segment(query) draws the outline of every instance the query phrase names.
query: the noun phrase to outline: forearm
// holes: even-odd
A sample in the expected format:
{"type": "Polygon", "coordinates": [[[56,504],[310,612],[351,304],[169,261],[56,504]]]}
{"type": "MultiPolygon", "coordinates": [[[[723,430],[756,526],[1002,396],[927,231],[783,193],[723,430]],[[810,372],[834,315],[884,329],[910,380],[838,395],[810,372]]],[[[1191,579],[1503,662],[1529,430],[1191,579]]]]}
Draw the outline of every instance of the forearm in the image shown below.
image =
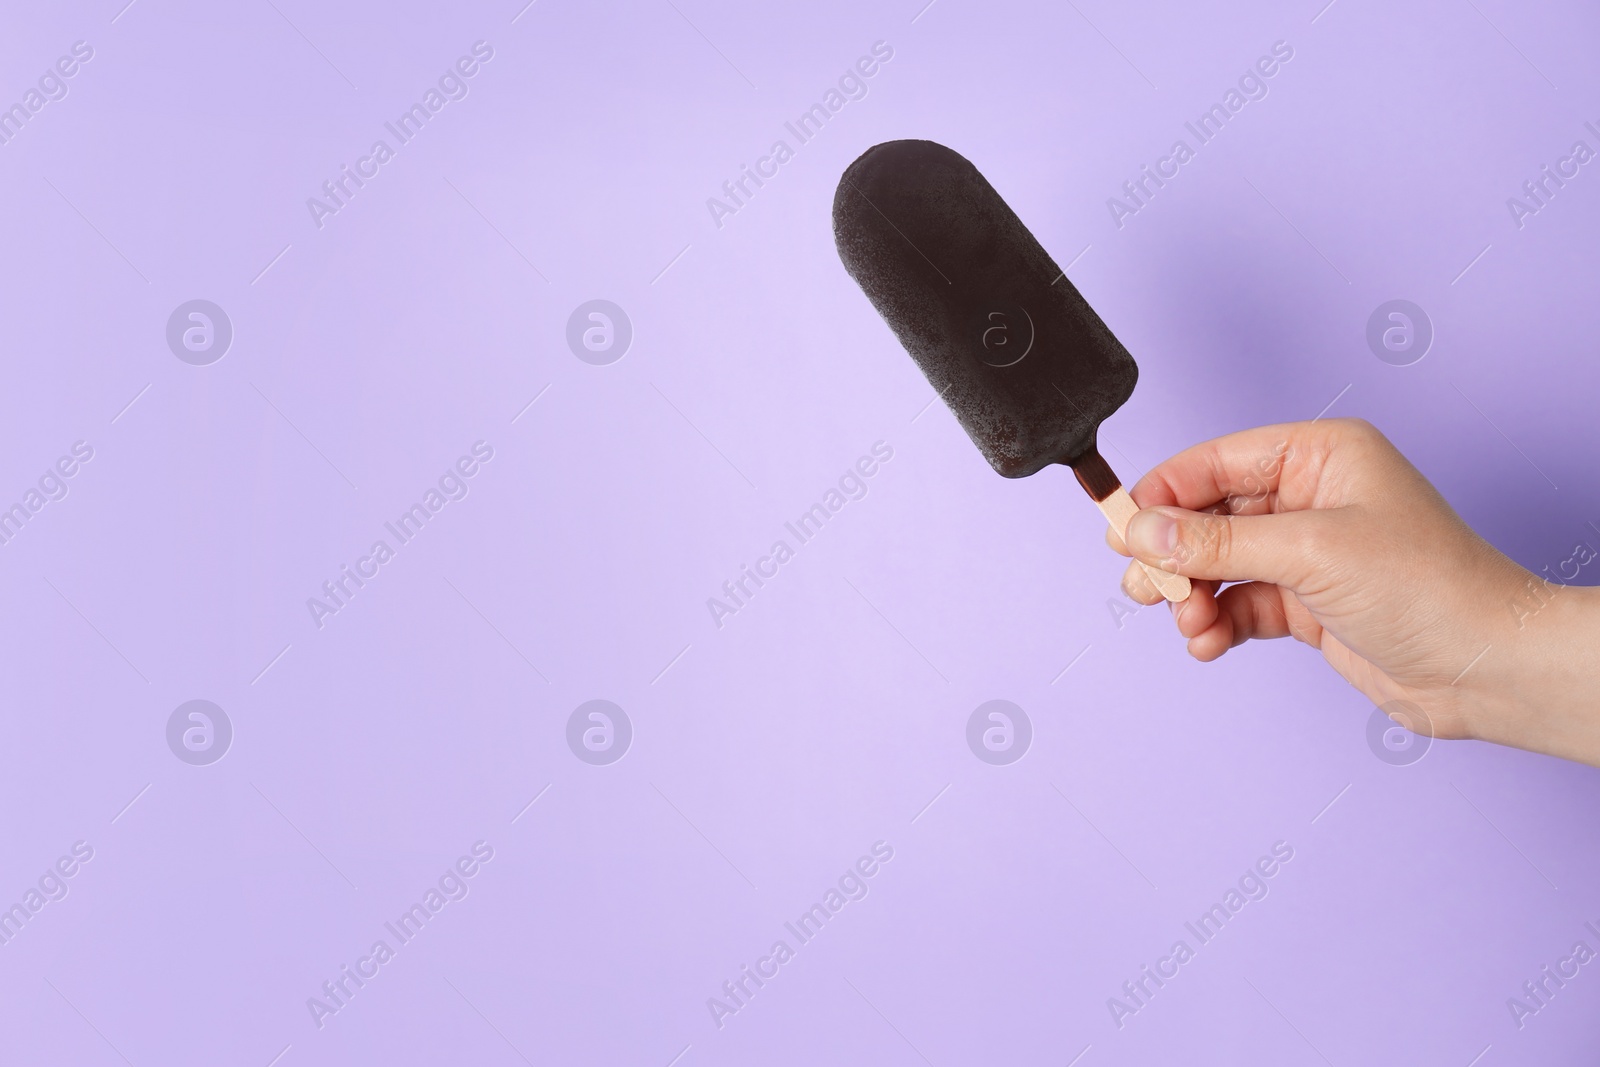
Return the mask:
{"type": "Polygon", "coordinates": [[[1483,656],[1481,677],[1468,684],[1471,698],[1470,727],[1475,738],[1600,766],[1600,588],[1555,585],[1534,579],[1507,609],[1511,619],[1498,648],[1492,644],[1483,656]]]}

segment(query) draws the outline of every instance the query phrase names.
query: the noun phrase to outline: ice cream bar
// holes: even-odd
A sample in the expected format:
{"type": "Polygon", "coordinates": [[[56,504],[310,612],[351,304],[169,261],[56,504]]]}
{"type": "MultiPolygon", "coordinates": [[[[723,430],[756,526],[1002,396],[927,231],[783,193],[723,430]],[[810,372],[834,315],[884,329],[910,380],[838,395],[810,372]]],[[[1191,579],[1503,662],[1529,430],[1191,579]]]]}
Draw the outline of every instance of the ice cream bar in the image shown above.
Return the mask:
{"type": "MultiPolygon", "coordinates": [[[[1132,357],[997,192],[968,160],[947,147],[925,140],[900,140],[873,146],[846,169],[832,204],[835,238],[841,260],[993,468],[1005,477],[1026,477],[1054,462],[1068,465],[1120,534],[1137,508],[1095,446],[1098,426],[1130,397],[1139,373],[1132,357]]],[[[1188,579],[1148,567],[1153,582],[1170,601],[1188,598],[1188,579]]]]}

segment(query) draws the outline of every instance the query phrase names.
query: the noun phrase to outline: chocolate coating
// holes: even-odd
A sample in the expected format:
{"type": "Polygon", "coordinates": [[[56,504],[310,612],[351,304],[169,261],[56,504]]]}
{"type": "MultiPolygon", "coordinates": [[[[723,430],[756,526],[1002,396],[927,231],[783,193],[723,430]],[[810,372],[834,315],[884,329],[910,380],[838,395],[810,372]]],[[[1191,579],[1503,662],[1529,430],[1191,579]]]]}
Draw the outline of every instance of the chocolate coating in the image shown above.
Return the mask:
{"type": "Polygon", "coordinates": [[[897,140],[866,150],[844,173],[833,201],[835,239],[841,260],[995,470],[1008,478],[1030,475],[1051,462],[1070,463],[1094,451],[1097,428],[1132,394],[1138,376],[1135,361],[1002,198],[970,162],[947,147],[925,140],[897,140]]]}

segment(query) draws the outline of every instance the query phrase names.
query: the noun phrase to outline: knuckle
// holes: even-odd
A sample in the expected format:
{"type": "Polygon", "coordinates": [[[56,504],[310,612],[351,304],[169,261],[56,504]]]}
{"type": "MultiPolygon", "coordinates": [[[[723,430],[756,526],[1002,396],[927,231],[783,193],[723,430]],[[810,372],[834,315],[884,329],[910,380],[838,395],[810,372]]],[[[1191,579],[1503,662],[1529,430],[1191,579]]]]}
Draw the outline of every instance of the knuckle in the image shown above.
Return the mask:
{"type": "Polygon", "coordinates": [[[1178,541],[1173,553],[1173,560],[1180,568],[1197,562],[1214,564],[1226,561],[1232,550],[1234,528],[1230,515],[1208,514],[1180,523],[1178,541]]]}
{"type": "Polygon", "coordinates": [[[1387,439],[1379,429],[1368,420],[1358,417],[1349,417],[1340,420],[1346,435],[1352,440],[1371,446],[1388,445],[1387,439]]]}
{"type": "Polygon", "coordinates": [[[1295,557],[1302,559],[1320,559],[1325,552],[1328,545],[1328,534],[1324,523],[1316,521],[1303,521],[1294,524],[1289,536],[1292,550],[1295,557]]]}
{"type": "Polygon", "coordinates": [[[1231,557],[1234,543],[1235,526],[1230,517],[1224,517],[1213,520],[1212,527],[1213,534],[1211,546],[1211,558],[1214,562],[1221,563],[1228,561],[1231,557]]]}
{"type": "Polygon", "coordinates": [[[1337,560],[1343,554],[1337,551],[1343,540],[1338,534],[1330,517],[1325,514],[1306,514],[1285,530],[1286,542],[1282,556],[1290,572],[1285,578],[1293,585],[1300,587],[1314,581],[1318,575],[1326,577],[1338,571],[1337,560]]]}
{"type": "Polygon", "coordinates": [[[1142,606],[1149,606],[1160,597],[1142,567],[1135,563],[1129,566],[1125,572],[1121,584],[1123,592],[1129,599],[1142,606]]]}

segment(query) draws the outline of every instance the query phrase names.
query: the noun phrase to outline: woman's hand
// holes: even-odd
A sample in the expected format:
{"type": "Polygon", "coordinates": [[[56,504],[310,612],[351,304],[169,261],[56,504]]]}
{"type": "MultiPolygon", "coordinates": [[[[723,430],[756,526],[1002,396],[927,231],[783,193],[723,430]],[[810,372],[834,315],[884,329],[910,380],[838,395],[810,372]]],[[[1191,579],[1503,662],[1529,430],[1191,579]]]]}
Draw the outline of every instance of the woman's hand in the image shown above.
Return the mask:
{"type": "MultiPolygon", "coordinates": [[[[1593,591],[1549,582],[1521,568],[1473,532],[1423,476],[1370,424],[1353,418],[1261,427],[1198,445],[1157,466],[1131,490],[1142,510],[1128,525],[1128,545],[1108,530],[1112,548],[1195,580],[1192,598],[1172,608],[1191,655],[1208,662],[1249,639],[1293,636],[1319,650],[1332,667],[1378,706],[1406,700],[1428,720],[1402,724],[1442,738],[1480,738],[1600,764],[1600,697],[1600,631],[1600,606],[1593,591]]],[[[1161,599],[1139,566],[1130,564],[1123,586],[1130,597],[1145,605],[1161,599]]]]}

